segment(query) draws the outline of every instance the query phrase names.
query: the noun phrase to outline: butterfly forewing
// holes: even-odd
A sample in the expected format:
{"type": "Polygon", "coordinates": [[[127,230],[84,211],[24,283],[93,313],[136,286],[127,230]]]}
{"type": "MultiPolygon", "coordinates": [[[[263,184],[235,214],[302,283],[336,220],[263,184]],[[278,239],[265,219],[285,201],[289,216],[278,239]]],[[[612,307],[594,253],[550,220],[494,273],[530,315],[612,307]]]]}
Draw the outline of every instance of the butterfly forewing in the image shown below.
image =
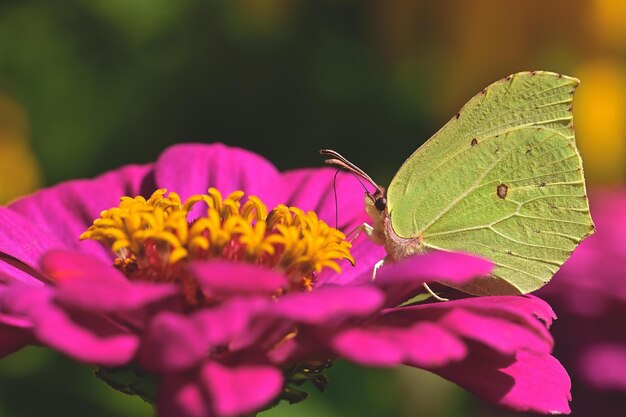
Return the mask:
{"type": "Polygon", "coordinates": [[[494,280],[484,280],[462,289],[474,294],[527,293],[540,287],[547,282],[582,239],[593,231],[593,224],[590,218],[580,157],[575,146],[570,103],[577,80],[550,73],[519,73],[494,84],[476,96],[445,126],[407,160],[393,180],[387,195],[393,230],[401,237],[420,237],[425,247],[430,249],[461,250],[481,255],[495,261],[494,280]]]}

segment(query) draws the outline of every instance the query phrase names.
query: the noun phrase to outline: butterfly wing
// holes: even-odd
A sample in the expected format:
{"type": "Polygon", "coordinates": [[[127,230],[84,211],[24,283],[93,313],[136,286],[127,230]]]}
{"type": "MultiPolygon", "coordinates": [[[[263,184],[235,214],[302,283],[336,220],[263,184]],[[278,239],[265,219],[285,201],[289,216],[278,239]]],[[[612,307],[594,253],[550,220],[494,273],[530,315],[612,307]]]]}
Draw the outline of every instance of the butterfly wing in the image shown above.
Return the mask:
{"type": "Polygon", "coordinates": [[[398,236],[408,238],[419,237],[426,249],[459,250],[474,253],[491,259],[495,265],[492,279],[474,281],[461,289],[475,295],[528,293],[544,285],[565,261],[580,241],[594,230],[588,207],[581,159],[575,145],[571,108],[574,91],[578,83],[576,79],[545,72],[526,72],[516,74],[494,83],[471,99],[456,116],[412,155],[402,166],[388,187],[387,198],[392,227],[398,236]]]}

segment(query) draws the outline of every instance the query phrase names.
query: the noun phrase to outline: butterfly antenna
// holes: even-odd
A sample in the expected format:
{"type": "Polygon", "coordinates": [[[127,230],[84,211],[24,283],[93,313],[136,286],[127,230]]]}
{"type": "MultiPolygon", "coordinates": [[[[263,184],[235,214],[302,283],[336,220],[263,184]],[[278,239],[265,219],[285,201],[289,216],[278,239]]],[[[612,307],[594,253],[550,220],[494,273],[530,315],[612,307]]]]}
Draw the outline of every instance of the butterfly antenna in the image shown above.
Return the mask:
{"type": "Polygon", "coordinates": [[[338,229],[338,200],[337,189],[336,185],[337,177],[340,171],[338,168],[334,175],[333,184],[334,197],[335,205],[336,216],[335,221],[335,229],[338,229]]]}
{"type": "MultiPolygon", "coordinates": [[[[335,228],[338,229],[338,205],[337,182],[336,184],[338,175],[341,171],[339,167],[334,175],[333,182],[333,188],[335,205],[336,215],[335,228]]],[[[374,198],[358,176],[354,172],[350,172],[360,184],[364,189],[367,196],[374,201],[374,198]]]]}
{"type": "Polygon", "coordinates": [[[370,193],[362,182],[359,177],[364,179],[378,190],[383,192],[383,189],[366,173],[361,169],[334,150],[326,149],[320,150],[320,154],[330,156],[331,158],[325,160],[326,164],[337,166],[346,170],[350,172],[354,175],[364,188],[367,194],[371,197],[370,193]]]}

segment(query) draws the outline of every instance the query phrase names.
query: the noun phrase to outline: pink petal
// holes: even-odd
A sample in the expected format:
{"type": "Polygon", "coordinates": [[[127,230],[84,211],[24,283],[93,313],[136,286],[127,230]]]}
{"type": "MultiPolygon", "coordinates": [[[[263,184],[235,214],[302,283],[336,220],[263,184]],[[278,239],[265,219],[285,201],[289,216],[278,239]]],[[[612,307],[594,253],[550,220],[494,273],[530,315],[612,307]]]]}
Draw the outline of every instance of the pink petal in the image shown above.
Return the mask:
{"type": "Polygon", "coordinates": [[[599,389],[608,390],[619,390],[626,391],[626,345],[613,344],[609,343],[600,343],[583,352],[581,356],[581,371],[587,382],[599,389]]]}
{"type": "Polygon", "coordinates": [[[42,276],[41,272],[36,270],[16,259],[4,254],[0,253],[0,284],[21,283],[34,286],[40,286],[45,285],[46,278],[42,276]]]}
{"type": "Polygon", "coordinates": [[[545,414],[567,414],[571,412],[569,407],[571,383],[566,371],[555,358],[547,354],[534,353],[525,351],[519,351],[514,359],[501,356],[494,351],[477,345],[470,348],[470,354],[465,361],[450,364],[444,368],[436,368],[432,371],[475,393],[486,401],[494,403],[522,412],[533,412],[545,414]]]}
{"type": "Polygon", "coordinates": [[[468,254],[453,252],[436,251],[421,255],[415,255],[396,262],[386,263],[377,273],[374,283],[385,291],[387,298],[386,305],[391,306],[399,304],[421,291],[423,283],[438,282],[453,284],[461,284],[482,276],[486,276],[492,271],[492,264],[487,260],[468,254]]]}
{"type": "Polygon", "coordinates": [[[423,322],[408,328],[378,327],[362,328],[353,328],[339,334],[332,340],[332,345],[336,352],[342,357],[367,366],[395,366],[401,364],[407,364],[422,367],[438,367],[452,361],[458,361],[466,355],[466,349],[461,340],[443,327],[435,324],[423,322]]]}
{"type": "Polygon", "coordinates": [[[190,270],[196,277],[202,289],[208,296],[220,298],[235,295],[270,295],[287,285],[287,278],[276,271],[257,265],[243,263],[239,262],[219,261],[212,261],[208,262],[198,262],[194,263],[190,266],[190,270]]]}
{"type": "Polygon", "coordinates": [[[109,260],[104,261],[101,259],[90,254],[67,250],[52,250],[45,253],[41,259],[41,269],[56,283],[86,279],[103,280],[111,281],[116,283],[123,282],[128,282],[127,278],[113,267],[109,260]]]}
{"type": "Polygon", "coordinates": [[[212,417],[216,415],[210,409],[201,386],[195,380],[192,375],[184,373],[165,374],[161,379],[156,401],[156,417],[212,417]]]}
{"type": "Polygon", "coordinates": [[[522,325],[533,332],[542,339],[552,344],[552,337],[547,330],[556,316],[548,304],[542,300],[531,295],[520,295],[518,296],[503,296],[471,297],[443,303],[434,303],[410,306],[397,310],[406,312],[428,310],[432,311],[441,310],[447,311],[453,308],[461,308],[465,310],[474,312],[486,317],[493,317],[514,324],[522,325]]]}
{"type": "Polygon", "coordinates": [[[385,329],[370,329],[352,328],[338,335],[333,341],[332,346],[339,356],[360,364],[367,366],[395,366],[401,364],[406,359],[401,345],[397,344],[397,337],[399,332],[395,332],[385,329]]]}
{"type": "Polygon", "coordinates": [[[233,417],[255,412],[267,405],[281,393],[283,386],[283,379],[282,372],[272,366],[253,364],[242,365],[235,367],[227,366],[214,362],[207,362],[196,372],[166,374],[162,377],[157,398],[157,416],[162,417],[233,417]]]}
{"type": "Polygon", "coordinates": [[[540,353],[551,353],[553,345],[552,339],[548,334],[540,335],[534,332],[534,329],[521,326],[506,318],[490,317],[456,308],[443,316],[437,321],[459,336],[477,341],[505,354],[513,354],[519,350],[524,349],[540,353]]]}
{"type": "Polygon", "coordinates": [[[282,372],[273,367],[265,365],[243,365],[235,367],[228,367],[215,362],[208,362],[201,371],[201,380],[205,386],[215,415],[220,417],[235,416],[257,411],[268,404],[279,395],[283,387],[283,377],[282,372]]]}
{"type": "Polygon", "coordinates": [[[478,341],[505,354],[512,354],[520,349],[532,350],[541,353],[547,353],[551,351],[553,346],[553,340],[547,329],[547,324],[538,318],[536,312],[544,308],[545,303],[536,297],[528,296],[493,296],[489,297],[479,297],[409,306],[386,310],[386,314],[380,318],[380,322],[396,326],[409,326],[418,321],[427,321],[440,324],[455,334],[464,338],[478,341]]]}
{"type": "MultiPolygon", "coordinates": [[[[27,317],[22,316],[18,313],[17,315],[10,314],[0,313],[0,324],[5,326],[10,327],[17,329],[28,330],[32,328],[32,321],[27,317]]],[[[0,304],[0,309],[7,309],[7,302],[1,299],[1,297],[5,295],[4,291],[0,291],[0,304]]],[[[15,292],[9,290],[6,294],[10,296],[15,292]]]]}
{"type": "Polygon", "coordinates": [[[496,296],[469,298],[462,300],[457,300],[458,305],[466,306],[471,309],[487,310],[495,308],[502,311],[509,311],[514,314],[521,314],[525,317],[531,317],[539,319],[548,329],[556,318],[556,315],[548,303],[537,297],[530,294],[516,296],[496,296]]]}
{"type": "Polygon", "coordinates": [[[271,313],[271,304],[266,304],[264,308],[259,314],[257,318],[252,321],[247,331],[239,334],[230,342],[229,346],[232,351],[242,351],[250,348],[263,351],[267,351],[275,349],[276,345],[284,342],[285,336],[294,331],[294,323],[271,313]]]}
{"type": "Polygon", "coordinates": [[[407,361],[408,365],[423,367],[439,367],[451,362],[460,360],[466,356],[467,349],[464,343],[456,336],[451,332],[442,327],[432,323],[418,323],[412,327],[412,333],[420,339],[413,345],[409,346],[407,361]]]}
{"type": "Polygon", "coordinates": [[[113,366],[126,364],[131,360],[138,345],[137,337],[118,325],[102,316],[82,313],[74,316],[53,301],[54,291],[51,287],[34,287],[18,284],[6,288],[0,300],[0,309],[17,317],[28,319],[32,324],[32,331],[37,340],[43,344],[60,351],[80,361],[92,364],[113,366]]]}
{"type": "MultiPolygon", "coordinates": [[[[9,209],[16,213],[33,226],[29,228],[19,227],[26,236],[31,235],[31,245],[18,244],[22,251],[30,246],[42,249],[62,248],[73,249],[91,253],[109,261],[112,256],[109,249],[94,241],[80,241],[79,237],[99,215],[101,211],[118,205],[121,197],[127,195],[133,196],[152,192],[153,189],[142,190],[151,173],[151,165],[143,166],[127,166],[104,174],[94,179],[69,181],[37,192],[31,195],[20,199],[9,205],[9,209]],[[31,234],[31,229],[38,229],[38,232],[31,234]]],[[[35,257],[23,258],[21,253],[14,255],[0,247],[0,251],[7,253],[35,268],[42,250],[34,251],[35,257]]],[[[0,242],[7,242],[4,237],[0,235],[0,242]]]]}
{"type": "Polygon", "coordinates": [[[139,309],[178,294],[178,288],[172,284],[156,284],[136,282],[132,283],[112,282],[100,279],[90,279],[86,279],[65,281],[58,284],[55,300],[65,306],[95,313],[120,313],[139,309]]]}
{"type": "Polygon", "coordinates": [[[433,251],[423,255],[415,255],[400,261],[387,264],[377,273],[376,282],[383,284],[391,284],[397,282],[412,282],[419,278],[420,283],[438,281],[456,284],[461,284],[478,276],[488,275],[492,269],[491,262],[473,255],[456,252],[433,251]]]}
{"type": "Polygon", "coordinates": [[[198,314],[188,317],[166,311],[159,314],[151,321],[144,334],[138,356],[141,366],[152,372],[173,371],[185,369],[205,359],[208,355],[208,343],[203,332],[207,330],[199,319],[198,314]]]}
{"type": "Polygon", "coordinates": [[[93,318],[82,325],[78,324],[62,310],[52,308],[48,308],[35,318],[35,334],[41,342],[72,357],[77,360],[92,364],[111,366],[125,365],[131,361],[138,346],[138,339],[135,335],[125,332],[103,319],[93,318]]]}
{"type": "MultiPolygon", "coordinates": [[[[296,206],[306,211],[313,210],[331,226],[335,226],[335,199],[333,189],[333,180],[336,170],[327,168],[313,169],[300,169],[280,174],[271,163],[260,156],[245,150],[220,144],[179,144],[171,147],[161,154],[156,164],[156,179],[158,186],[177,192],[183,199],[195,194],[205,193],[209,187],[215,187],[224,195],[236,190],[242,190],[248,195],[255,195],[261,198],[270,209],[279,204],[296,206]]],[[[364,210],[364,192],[360,184],[348,174],[340,173],[336,182],[338,201],[339,228],[347,233],[354,227],[367,220],[364,210]]],[[[192,216],[200,214],[200,210],[196,210],[192,216]]]]}
{"type": "MultiPolygon", "coordinates": [[[[459,300],[454,300],[449,303],[434,303],[407,307],[403,310],[406,314],[410,311],[423,311],[419,314],[430,314],[425,311],[448,311],[452,309],[462,309],[466,311],[475,313],[489,320],[495,320],[505,326],[523,327],[525,336],[518,334],[518,341],[527,344],[525,348],[530,349],[534,348],[540,351],[551,350],[554,344],[548,328],[555,317],[554,313],[548,304],[542,300],[531,295],[472,297],[459,300]]],[[[463,325],[463,319],[456,322],[459,328],[463,328],[469,331],[472,327],[463,325]]],[[[516,330],[507,331],[500,329],[511,336],[517,334],[516,330]]],[[[486,336],[476,335],[478,339],[486,336]]],[[[452,326],[452,320],[449,320],[450,326],[452,326]]],[[[476,332],[481,333],[478,327],[476,332]]],[[[515,341],[509,340],[514,345],[515,341]]],[[[495,339],[493,343],[499,343],[495,339]]]]}
{"type": "Polygon", "coordinates": [[[232,340],[245,332],[254,313],[266,305],[266,301],[262,299],[233,299],[218,307],[210,309],[205,309],[188,316],[165,311],[157,315],[149,324],[144,334],[141,347],[138,354],[140,363],[147,369],[154,372],[173,371],[185,369],[205,360],[213,348],[218,348],[229,344],[232,340]]]}
{"type": "MultiPolygon", "coordinates": [[[[240,148],[228,147],[221,144],[179,144],[169,148],[160,155],[155,166],[155,175],[158,186],[176,192],[184,199],[196,194],[205,194],[210,187],[216,187],[224,196],[236,190],[242,190],[248,195],[255,195],[261,198],[270,208],[282,201],[280,175],[272,164],[260,156],[240,148]]],[[[189,217],[194,218],[201,210],[197,210],[189,217]]]]}
{"type": "Polygon", "coordinates": [[[39,266],[39,259],[46,251],[55,248],[63,247],[67,244],[60,240],[46,229],[38,226],[32,221],[5,207],[0,207],[0,274],[3,282],[23,282],[38,286],[39,266]]]}
{"type": "Polygon", "coordinates": [[[382,293],[374,287],[358,286],[348,287],[325,285],[311,292],[287,294],[279,299],[271,309],[272,314],[278,316],[305,323],[331,325],[351,317],[361,317],[370,315],[381,307],[383,299],[382,293]]]}
{"type": "Polygon", "coordinates": [[[46,254],[42,260],[42,269],[57,282],[55,300],[63,305],[87,311],[104,313],[108,312],[115,313],[137,309],[178,293],[177,287],[172,284],[157,284],[137,282],[131,282],[122,274],[109,264],[102,261],[94,256],[77,252],[63,251],[51,251],[46,254]]]}
{"type": "Polygon", "coordinates": [[[283,186],[287,194],[285,204],[298,207],[306,211],[311,210],[315,211],[318,217],[334,227],[338,219],[339,230],[349,233],[355,227],[370,219],[365,212],[365,195],[363,187],[351,174],[344,172],[338,173],[336,183],[334,179],[338,170],[329,168],[310,168],[290,171],[283,173],[283,186]],[[335,203],[335,189],[337,198],[335,203]]]}

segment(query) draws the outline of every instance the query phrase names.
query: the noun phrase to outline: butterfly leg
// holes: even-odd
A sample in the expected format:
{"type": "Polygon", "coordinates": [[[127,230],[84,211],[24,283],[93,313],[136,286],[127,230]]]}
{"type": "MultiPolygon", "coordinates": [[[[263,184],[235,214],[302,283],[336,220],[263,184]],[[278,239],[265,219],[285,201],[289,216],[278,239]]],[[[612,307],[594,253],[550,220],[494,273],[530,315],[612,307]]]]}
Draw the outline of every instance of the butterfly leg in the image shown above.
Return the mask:
{"type": "MultiPolygon", "coordinates": [[[[369,224],[364,222],[360,225],[356,227],[352,230],[346,235],[349,240],[349,242],[353,242],[360,234],[364,232],[370,239],[376,243],[382,244],[376,237],[374,228],[369,224]]],[[[372,274],[372,280],[374,280],[376,276],[377,272],[383,265],[387,261],[387,256],[376,263],[374,266],[372,274]]]]}
{"type": "Polygon", "coordinates": [[[372,226],[367,223],[362,223],[362,224],[358,226],[353,229],[346,235],[350,242],[354,241],[363,231],[369,237],[373,235],[374,230],[372,226]]]}
{"type": "Polygon", "coordinates": [[[374,280],[379,269],[383,266],[387,259],[387,257],[384,258],[380,260],[374,265],[372,275],[372,281],[374,280]]]}
{"type": "Polygon", "coordinates": [[[440,301],[449,301],[449,299],[438,296],[426,283],[423,283],[423,286],[429,294],[437,300],[440,301]]]}

